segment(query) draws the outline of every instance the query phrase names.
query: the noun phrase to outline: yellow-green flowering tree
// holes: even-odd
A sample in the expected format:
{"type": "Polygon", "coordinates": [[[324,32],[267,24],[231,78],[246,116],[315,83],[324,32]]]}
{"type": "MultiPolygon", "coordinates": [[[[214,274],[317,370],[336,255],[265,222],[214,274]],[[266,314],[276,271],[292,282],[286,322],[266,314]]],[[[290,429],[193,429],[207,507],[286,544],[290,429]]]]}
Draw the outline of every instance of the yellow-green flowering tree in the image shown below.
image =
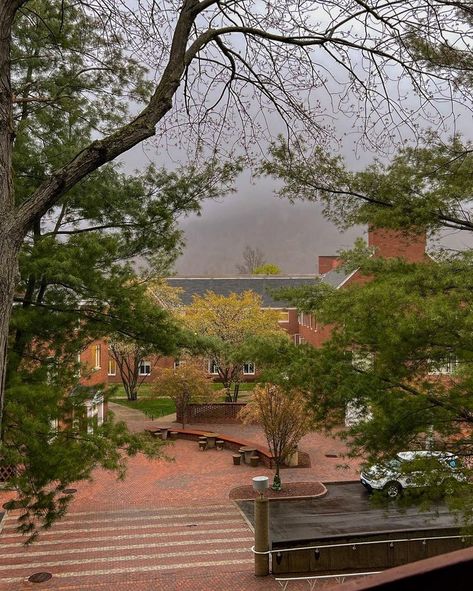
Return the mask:
{"type": "Polygon", "coordinates": [[[243,373],[244,364],[251,361],[244,356],[248,354],[246,346],[251,339],[258,338],[270,338],[276,336],[280,336],[283,332],[278,323],[278,313],[274,310],[262,308],[262,298],[257,294],[251,291],[247,291],[241,294],[232,293],[226,296],[209,291],[203,296],[194,296],[192,303],[187,309],[185,315],[185,323],[190,330],[207,339],[203,346],[203,354],[209,358],[227,392],[227,400],[236,399],[237,395],[231,393],[232,387],[240,383],[243,373]]]}

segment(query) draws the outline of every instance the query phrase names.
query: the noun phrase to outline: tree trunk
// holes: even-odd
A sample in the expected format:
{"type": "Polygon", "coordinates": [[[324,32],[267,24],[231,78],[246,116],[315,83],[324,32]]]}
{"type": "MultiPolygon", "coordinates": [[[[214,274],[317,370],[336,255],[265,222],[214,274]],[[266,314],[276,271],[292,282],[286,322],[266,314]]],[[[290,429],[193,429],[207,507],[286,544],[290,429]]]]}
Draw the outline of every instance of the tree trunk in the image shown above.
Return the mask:
{"type": "Polygon", "coordinates": [[[276,470],[273,481],[272,488],[272,489],[276,491],[280,491],[282,487],[281,485],[280,472],[280,458],[276,456],[275,460],[276,470]]]}
{"type": "Polygon", "coordinates": [[[0,433],[3,434],[3,410],[4,406],[7,360],[7,347],[9,328],[14,295],[18,277],[18,258],[23,236],[15,223],[14,197],[12,179],[12,152],[14,136],[12,114],[12,99],[10,73],[10,49],[12,24],[19,2],[1,2],[0,7],[0,252],[1,256],[0,273],[0,433]]]}
{"type": "Polygon", "coordinates": [[[237,384],[234,384],[234,388],[232,400],[233,402],[237,402],[238,400],[240,384],[239,383],[235,383],[237,384]]]}
{"type": "MultiPolygon", "coordinates": [[[[5,235],[3,231],[2,225],[0,225],[0,251],[2,254],[2,262],[0,265],[0,425],[3,425],[3,413],[5,397],[5,389],[7,362],[7,349],[9,330],[13,299],[18,278],[18,261],[19,247],[12,244],[6,240],[2,239],[5,235]]],[[[1,434],[3,438],[3,427],[1,434]]]]}

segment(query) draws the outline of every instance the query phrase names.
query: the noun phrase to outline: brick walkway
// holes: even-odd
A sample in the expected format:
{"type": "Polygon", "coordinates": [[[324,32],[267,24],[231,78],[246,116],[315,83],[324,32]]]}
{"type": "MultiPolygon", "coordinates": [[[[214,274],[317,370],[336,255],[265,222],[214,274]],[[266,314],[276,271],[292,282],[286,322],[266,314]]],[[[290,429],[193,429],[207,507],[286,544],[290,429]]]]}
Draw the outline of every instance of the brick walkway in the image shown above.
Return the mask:
{"type": "MultiPolygon", "coordinates": [[[[93,481],[78,483],[75,497],[67,517],[42,534],[38,542],[26,548],[21,545],[21,538],[14,532],[14,513],[9,514],[0,537],[0,591],[35,589],[101,591],[111,589],[115,591],[187,590],[198,591],[272,591],[280,588],[273,578],[256,579],[252,573],[252,532],[237,508],[228,498],[229,490],[236,486],[249,483],[255,474],[272,474],[268,469],[232,465],[231,452],[211,450],[200,452],[195,442],[178,440],[165,448],[173,461],[149,460],[141,456],[131,459],[126,479],[118,482],[114,475],[103,470],[96,471],[93,481]],[[46,583],[34,584],[25,581],[32,573],[43,571],[52,572],[53,578],[46,583]]],[[[310,434],[299,446],[311,455],[312,469],[287,469],[283,471],[283,481],[343,480],[356,477],[356,464],[341,472],[336,466],[344,460],[325,457],[325,453],[344,450],[341,444],[319,434],[310,434]]],[[[228,425],[198,425],[199,429],[220,431],[257,442],[264,442],[261,430],[254,426],[228,425]]],[[[126,420],[132,429],[139,430],[157,423],[170,424],[172,417],[150,422],[139,412],[117,405],[112,406],[118,418],[126,420]]],[[[289,590],[305,589],[307,584],[291,584],[289,590]]]]}

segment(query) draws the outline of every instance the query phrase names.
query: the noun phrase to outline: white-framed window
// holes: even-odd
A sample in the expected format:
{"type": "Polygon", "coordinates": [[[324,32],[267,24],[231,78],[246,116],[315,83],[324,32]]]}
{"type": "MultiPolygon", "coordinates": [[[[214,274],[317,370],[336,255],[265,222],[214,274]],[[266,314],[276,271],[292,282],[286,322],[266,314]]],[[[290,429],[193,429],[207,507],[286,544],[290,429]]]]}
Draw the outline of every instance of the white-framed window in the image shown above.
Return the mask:
{"type": "Polygon", "coordinates": [[[282,323],[286,323],[289,322],[289,311],[287,310],[279,310],[278,313],[278,322],[282,323]]]}
{"type": "Polygon", "coordinates": [[[92,400],[86,401],[87,427],[87,432],[90,433],[94,432],[95,428],[103,424],[104,418],[103,398],[100,394],[96,394],[92,400]]]}
{"type": "Polygon", "coordinates": [[[352,350],[352,366],[357,369],[361,371],[368,371],[372,369],[374,361],[374,357],[373,353],[365,351],[357,350],[352,350]]]}
{"type": "Polygon", "coordinates": [[[253,362],[245,362],[243,366],[243,374],[246,375],[254,375],[255,373],[255,366],[253,362]]]}
{"type": "Polygon", "coordinates": [[[101,345],[99,344],[97,345],[95,345],[95,369],[100,369],[101,367],[101,345]]]}
{"type": "Polygon", "coordinates": [[[300,345],[301,343],[301,339],[300,334],[294,334],[293,337],[293,341],[295,345],[300,345]]]}
{"type": "Polygon", "coordinates": [[[209,360],[208,365],[208,373],[212,375],[218,375],[218,365],[216,361],[214,360],[209,360]]]}
{"type": "Polygon", "coordinates": [[[148,361],[144,360],[140,362],[139,369],[139,375],[142,376],[146,376],[151,374],[151,363],[148,361]]]}
{"type": "Polygon", "coordinates": [[[179,359],[175,359],[173,364],[173,368],[176,369],[185,365],[187,361],[179,359]]]}
{"type": "Polygon", "coordinates": [[[108,375],[111,376],[115,376],[117,367],[116,368],[116,363],[115,359],[111,358],[109,358],[108,363],[108,375]]]}
{"type": "Polygon", "coordinates": [[[430,368],[428,372],[429,375],[450,375],[455,373],[458,368],[459,363],[457,357],[453,356],[448,356],[443,359],[435,360],[429,360],[430,368]]]}

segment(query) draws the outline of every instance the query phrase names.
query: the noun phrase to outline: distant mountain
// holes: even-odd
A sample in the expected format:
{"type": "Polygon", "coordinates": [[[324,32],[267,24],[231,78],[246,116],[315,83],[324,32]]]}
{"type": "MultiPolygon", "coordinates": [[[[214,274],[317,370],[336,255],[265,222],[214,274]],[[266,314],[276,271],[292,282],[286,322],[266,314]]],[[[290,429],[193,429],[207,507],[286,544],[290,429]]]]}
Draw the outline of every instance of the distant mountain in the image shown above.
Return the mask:
{"type": "Polygon", "coordinates": [[[276,197],[269,191],[257,191],[258,187],[251,186],[244,191],[229,197],[222,202],[206,204],[201,217],[194,217],[184,220],[181,225],[185,233],[186,245],[185,251],[176,264],[176,269],[179,275],[204,275],[208,276],[236,274],[236,265],[242,261],[242,252],[247,244],[262,250],[268,262],[278,265],[284,274],[311,274],[317,272],[317,256],[324,254],[334,254],[341,248],[347,248],[352,245],[356,237],[362,235],[362,228],[352,229],[342,234],[337,228],[322,217],[320,208],[317,204],[299,203],[292,205],[287,201],[276,197]]]}

